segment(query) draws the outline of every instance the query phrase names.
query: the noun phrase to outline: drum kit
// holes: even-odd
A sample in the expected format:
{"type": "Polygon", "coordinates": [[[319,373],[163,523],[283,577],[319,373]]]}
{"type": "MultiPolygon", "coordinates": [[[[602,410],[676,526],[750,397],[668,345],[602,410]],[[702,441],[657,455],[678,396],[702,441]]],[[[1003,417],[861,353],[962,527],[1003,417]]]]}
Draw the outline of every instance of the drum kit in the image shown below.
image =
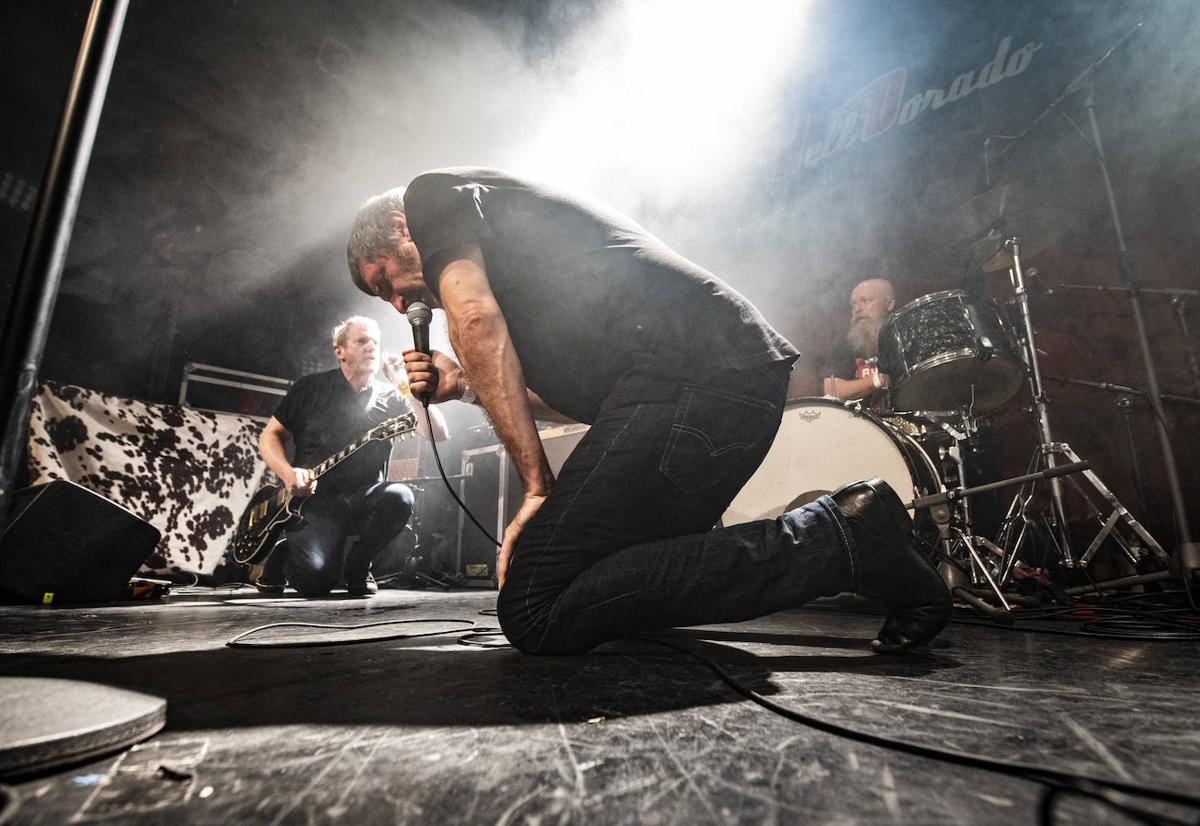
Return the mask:
{"type": "Polygon", "coordinates": [[[1036,536],[1044,537],[1063,568],[1086,569],[1104,542],[1110,538],[1133,566],[1151,554],[1168,563],[1167,553],[1067,443],[1053,439],[1019,237],[999,239],[983,270],[998,270],[1002,258],[1014,297],[1000,305],[988,300],[973,300],[965,290],[947,290],[924,295],[895,311],[880,331],[878,366],[891,380],[882,405],[877,408],[827,397],[799,399],[787,404],[776,440],[759,469],[733,501],[721,520],[726,525],[773,517],[813,500],[850,480],[880,476],[913,507],[917,539],[927,548],[955,595],[999,622],[1012,622],[1005,589],[1036,566],[1030,553],[1036,536]],[[991,414],[1013,401],[1026,384],[1039,439],[1026,476],[966,488],[972,477],[972,448],[991,414]],[[1073,553],[1064,500],[1069,483],[1100,528],[1081,555],[1073,553]],[[972,511],[972,496],[1010,485],[1018,490],[992,535],[985,535],[972,511]]]}

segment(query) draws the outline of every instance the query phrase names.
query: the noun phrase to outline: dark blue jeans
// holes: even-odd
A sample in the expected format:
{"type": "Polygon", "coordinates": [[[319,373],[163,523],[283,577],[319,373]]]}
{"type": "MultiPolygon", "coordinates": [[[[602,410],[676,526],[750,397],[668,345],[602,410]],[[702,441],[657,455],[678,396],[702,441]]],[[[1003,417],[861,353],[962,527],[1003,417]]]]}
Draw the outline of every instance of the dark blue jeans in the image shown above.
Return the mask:
{"type": "Polygon", "coordinates": [[[411,489],[397,482],[381,482],[350,493],[320,492],[302,505],[300,524],[286,531],[286,560],[283,571],[289,584],[306,597],[325,596],[344,579],[365,578],[371,561],[402,531],[412,513],[414,498],[411,489]],[[354,533],[360,537],[348,553],[342,553],[346,538],[354,533]]]}
{"type": "Polygon", "coordinates": [[[670,390],[671,400],[618,405],[604,410],[566,462],[549,497],[520,535],[498,603],[499,621],[512,645],[527,653],[564,654],[584,652],[605,641],[643,631],[677,626],[746,620],[846,589],[849,579],[847,530],[828,496],[774,519],[712,530],[733,497],[761,463],[779,426],[786,394],[788,368],[782,364],[717,374],[702,384],[681,384],[670,390]]]}

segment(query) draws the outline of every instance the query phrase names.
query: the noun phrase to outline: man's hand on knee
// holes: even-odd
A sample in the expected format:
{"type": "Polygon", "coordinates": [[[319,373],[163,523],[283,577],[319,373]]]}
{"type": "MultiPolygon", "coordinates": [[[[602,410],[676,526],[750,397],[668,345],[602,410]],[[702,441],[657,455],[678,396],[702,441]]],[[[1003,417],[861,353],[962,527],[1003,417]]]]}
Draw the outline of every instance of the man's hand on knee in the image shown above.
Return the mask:
{"type": "Polygon", "coordinates": [[[518,538],[524,527],[538,511],[545,500],[547,496],[526,494],[521,505],[511,522],[506,528],[498,554],[496,568],[499,588],[503,588],[512,553],[518,538]]]}

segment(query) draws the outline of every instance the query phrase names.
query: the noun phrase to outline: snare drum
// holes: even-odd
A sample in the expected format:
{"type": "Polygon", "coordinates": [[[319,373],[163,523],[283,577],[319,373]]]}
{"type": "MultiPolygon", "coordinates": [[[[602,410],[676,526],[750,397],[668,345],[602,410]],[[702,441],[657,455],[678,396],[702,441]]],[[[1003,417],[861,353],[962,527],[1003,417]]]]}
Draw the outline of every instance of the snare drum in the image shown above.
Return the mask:
{"type": "Polygon", "coordinates": [[[911,436],[888,427],[884,422],[854,405],[828,398],[806,398],[791,402],[786,406],[777,435],[763,463],[740,491],[721,518],[725,526],[771,518],[812,501],[846,483],[877,476],[883,478],[906,503],[916,496],[928,495],[943,489],[936,467],[927,454],[911,436]]]}
{"type": "Polygon", "coordinates": [[[937,292],[918,298],[896,311],[879,334],[879,363],[890,379],[892,407],[897,410],[956,410],[969,407],[976,413],[991,412],[1003,405],[1019,391],[1024,379],[1024,368],[1012,336],[992,302],[969,303],[961,290],[937,292]]]}

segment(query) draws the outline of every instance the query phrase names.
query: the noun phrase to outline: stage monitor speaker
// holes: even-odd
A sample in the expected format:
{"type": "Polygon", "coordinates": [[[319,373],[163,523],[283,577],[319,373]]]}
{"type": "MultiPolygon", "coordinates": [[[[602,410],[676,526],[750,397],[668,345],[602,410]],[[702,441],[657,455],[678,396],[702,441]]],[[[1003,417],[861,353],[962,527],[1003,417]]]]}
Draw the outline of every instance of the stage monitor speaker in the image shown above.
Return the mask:
{"type": "Polygon", "coordinates": [[[153,551],[161,536],[157,529],[113,501],[73,483],[59,480],[13,492],[13,508],[6,528],[0,536],[0,590],[43,604],[74,602],[103,602],[125,598],[128,581],[153,551]]]}

